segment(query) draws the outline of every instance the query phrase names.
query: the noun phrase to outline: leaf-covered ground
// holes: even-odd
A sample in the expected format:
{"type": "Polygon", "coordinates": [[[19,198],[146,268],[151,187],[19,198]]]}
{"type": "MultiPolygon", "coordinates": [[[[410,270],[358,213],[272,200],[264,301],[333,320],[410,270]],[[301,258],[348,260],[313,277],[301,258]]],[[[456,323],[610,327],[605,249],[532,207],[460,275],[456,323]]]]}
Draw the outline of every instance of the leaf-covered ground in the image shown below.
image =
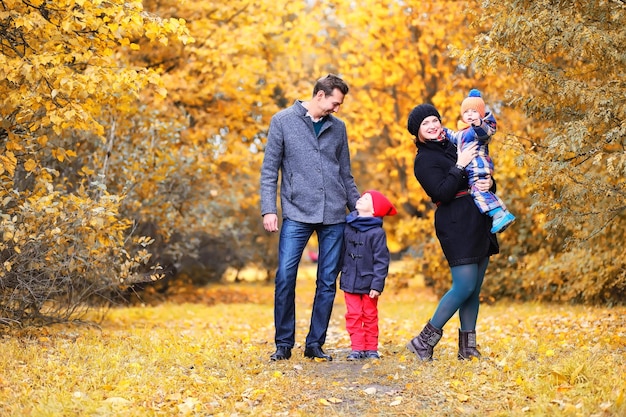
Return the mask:
{"type": "Polygon", "coordinates": [[[304,358],[302,344],[307,331],[314,284],[310,268],[304,268],[297,288],[297,343],[292,360],[274,363],[267,360],[273,351],[273,286],[254,284],[208,288],[192,296],[184,293],[180,297],[194,302],[115,309],[99,327],[66,325],[43,329],[25,329],[0,335],[0,416],[451,416],[626,416],[625,385],[626,371],[626,309],[502,302],[482,307],[478,329],[478,342],[485,361],[457,361],[456,356],[458,320],[448,322],[432,363],[420,363],[404,348],[407,341],[417,333],[432,313],[438,301],[414,279],[407,288],[397,289],[391,281],[380,302],[382,360],[348,363],[349,339],[345,330],[343,294],[339,291],[325,350],[336,358],[331,362],[316,362],[304,358]],[[229,303],[215,303],[220,297],[229,303]]]}

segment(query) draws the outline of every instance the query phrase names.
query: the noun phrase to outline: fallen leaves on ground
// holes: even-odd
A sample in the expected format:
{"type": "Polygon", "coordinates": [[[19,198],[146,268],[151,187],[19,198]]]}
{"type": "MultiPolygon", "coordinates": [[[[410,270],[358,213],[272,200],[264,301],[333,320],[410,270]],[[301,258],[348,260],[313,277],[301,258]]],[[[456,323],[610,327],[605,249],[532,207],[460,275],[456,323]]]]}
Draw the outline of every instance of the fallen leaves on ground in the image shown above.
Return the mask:
{"type": "Polygon", "coordinates": [[[459,361],[456,354],[458,321],[455,316],[447,325],[433,362],[421,363],[404,346],[422,328],[436,307],[436,300],[422,287],[385,292],[380,301],[380,360],[355,362],[345,360],[351,349],[343,318],[346,309],[339,292],[324,349],[334,357],[333,362],[317,362],[303,358],[304,346],[313,296],[314,280],[305,274],[298,280],[296,345],[291,360],[271,363],[268,356],[273,352],[273,286],[239,284],[232,303],[207,302],[206,293],[216,294],[229,288],[209,289],[185,302],[114,309],[100,326],[61,325],[40,329],[22,329],[1,334],[0,379],[0,414],[4,416],[103,416],[114,415],[137,416],[173,415],[180,416],[434,416],[626,416],[623,382],[626,378],[626,309],[502,302],[481,307],[477,338],[484,360],[459,361]]]}

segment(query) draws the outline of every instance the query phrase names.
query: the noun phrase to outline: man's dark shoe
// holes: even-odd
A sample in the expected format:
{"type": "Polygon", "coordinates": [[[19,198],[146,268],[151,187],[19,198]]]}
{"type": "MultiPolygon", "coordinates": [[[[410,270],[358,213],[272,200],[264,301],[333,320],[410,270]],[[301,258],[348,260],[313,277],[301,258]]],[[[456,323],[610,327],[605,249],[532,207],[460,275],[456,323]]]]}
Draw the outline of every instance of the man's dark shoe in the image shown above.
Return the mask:
{"type": "Polygon", "coordinates": [[[312,346],[314,347],[306,347],[304,352],[304,356],[308,358],[313,358],[311,359],[317,358],[322,359],[328,361],[332,361],[332,357],[331,356],[324,353],[321,347],[317,346],[312,346]]]}
{"type": "Polygon", "coordinates": [[[277,347],[277,348],[276,352],[271,355],[270,358],[271,361],[287,360],[290,359],[291,355],[291,349],[286,347],[277,347]]]}

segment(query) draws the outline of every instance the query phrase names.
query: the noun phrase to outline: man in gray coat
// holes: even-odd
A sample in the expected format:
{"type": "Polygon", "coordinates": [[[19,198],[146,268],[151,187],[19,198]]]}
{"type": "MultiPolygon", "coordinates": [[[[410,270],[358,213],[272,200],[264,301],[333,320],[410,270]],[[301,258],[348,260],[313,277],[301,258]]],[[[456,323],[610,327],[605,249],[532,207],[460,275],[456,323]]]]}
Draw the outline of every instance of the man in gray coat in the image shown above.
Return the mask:
{"type": "Polygon", "coordinates": [[[275,281],[275,304],[274,311],[276,352],[269,357],[272,361],[289,359],[295,343],[295,290],[298,266],[305,248],[314,231],[318,234],[319,250],[316,286],[309,331],[306,337],[305,357],[332,360],[322,349],[326,336],[335,296],[346,211],[353,211],[357,200],[360,196],[351,172],[349,149],[345,123],[333,115],[340,107],[348,90],[347,84],[336,75],[330,74],[316,81],[311,101],[296,100],[292,106],[275,114],[271,120],[261,173],[261,211],[265,231],[278,233],[277,187],[280,170],[280,197],[283,221],[280,231],[278,254],[278,265],[275,281]]]}

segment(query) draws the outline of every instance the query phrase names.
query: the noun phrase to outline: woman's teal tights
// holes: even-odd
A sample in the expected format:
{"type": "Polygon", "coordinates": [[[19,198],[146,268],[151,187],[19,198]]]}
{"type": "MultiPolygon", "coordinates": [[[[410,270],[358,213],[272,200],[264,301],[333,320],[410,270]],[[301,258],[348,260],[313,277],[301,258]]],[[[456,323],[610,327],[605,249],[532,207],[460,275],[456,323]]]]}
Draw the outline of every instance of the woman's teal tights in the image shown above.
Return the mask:
{"type": "Polygon", "coordinates": [[[433,326],[441,330],[454,314],[458,311],[459,315],[461,330],[466,331],[475,330],[479,308],[480,300],[480,293],[486,270],[490,259],[486,256],[477,263],[462,265],[451,267],[452,283],[451,289],[442,297],[434,314],[430,321],[433,326]]]}

